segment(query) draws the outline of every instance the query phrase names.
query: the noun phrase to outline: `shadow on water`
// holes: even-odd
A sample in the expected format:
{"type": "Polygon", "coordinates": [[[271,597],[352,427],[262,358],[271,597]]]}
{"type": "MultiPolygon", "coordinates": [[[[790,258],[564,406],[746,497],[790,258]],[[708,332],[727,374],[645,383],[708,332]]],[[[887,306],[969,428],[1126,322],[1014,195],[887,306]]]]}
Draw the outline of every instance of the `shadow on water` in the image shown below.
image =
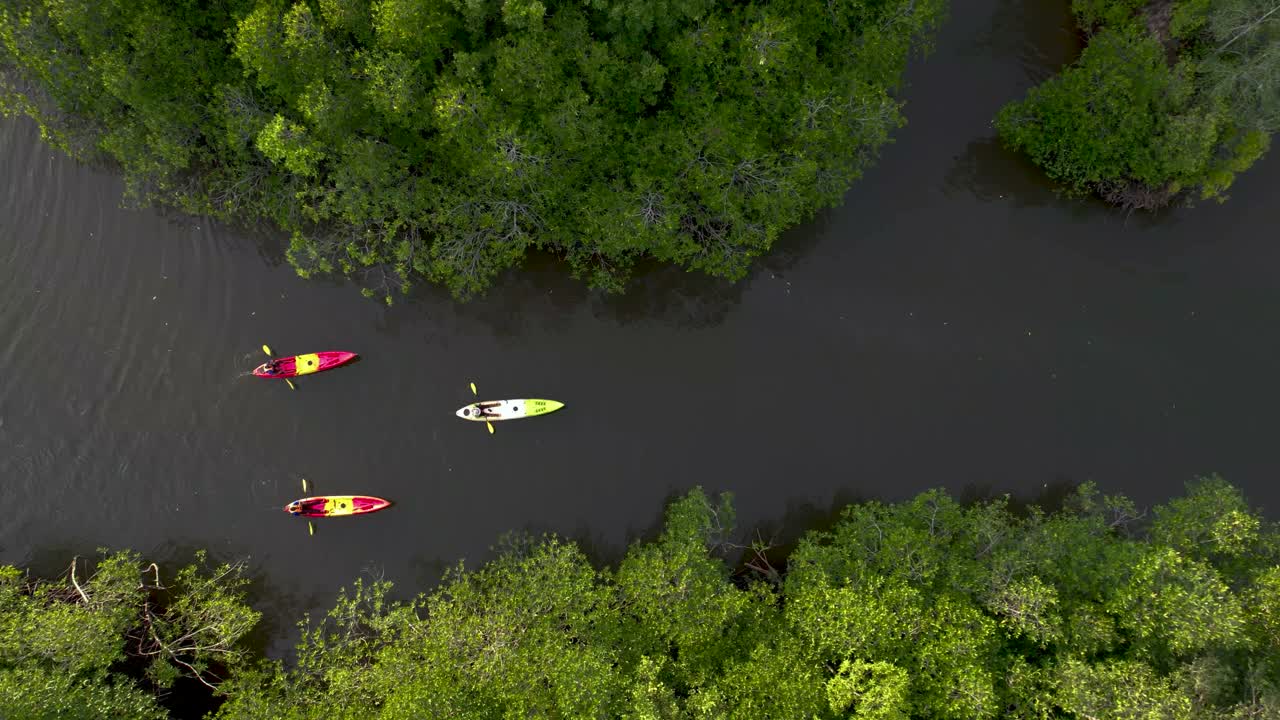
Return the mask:
{"type": "MultiPolygon", "coordinates": [[[[630,547],[637,542],[650,543],[656,541],[664,530],[666,510],[671,503],[683,497],[685,493],[671,490],[659,505],[660,510],[652,517],[652,521],[639,528],[630,528],[621,541],[610,539],[608,532],[585,523],[579,524],[574,530],[566,532],[545,524],[530,522],[496,539],[483,557],[466,558],[466,568],[475,569],[495,556],[497,552],[523,541],[554,537],[575,545],[583,554],[593,567],[616,569],[625,557],[630,547]]],[[[457,564],[436,559],[423,559],[417,564],[422,574],[418,577],[420,587],[434,587],[447,571],[457,564]]]]}
{"type": "MultiPolygon", "coordinates": [[[[944,176],[943,193],[950,198],[967,193],[984,202],[1009,201],[1016,207],[1040,207],[1058,203],[1064,207],[1074,207],[1071,201],[1060,197],[1053,184],[1025,155],[1009,150],[995,136],[970,141],[962,154],[955,157],[953,163],[944,176]]],[[[1073,212],[1085,213],[1085,206],[1075,203],[1073,212]]]]}
{"type": "Polygon", "coordinates": [[[740,578],[757,574],[758,570],[749,567],[748,563],[770,566],[780,572],[785,572],[788,560],[804,537],[827,532],[835,527],[847,507],[873,501],[874,498],[842,489],[837,492],[825,507],[808,500],[788,500],[781,516],[736,529],[737,544],[744,547],[728,554],[726,559],[734,570],[734,574],[740,578]],[[759,555],[753,547],[761,548],[759,555]]]}
{"type": "MultiPolygon", "coordinates": [[[[518,551],[541,540],[553,537],[577,547],[593,567],[616,569],[625,556],[629,542],[618,544],[605,539],[607,535],[584,524],[573,532],[565,533],[543,524],[529,523],[519,528],[508,531],[494,538],[489,547],[480,555],[449,559],[421,554],[414,556],[409,563],[412,573],[410,580],[395,585],[389,595],[392,600],[408,601],[420,593],[429,594],[440,588],[442,582],[450,572],[460,567],[469,572],[474,572],[504,552],[518,551]]],[[[660,515],[648,539],[655,539],[662,528],[662,516],[660,515]]],[[[333,597],[324,600],[332,605],[333,597]]]]}
{"type": "MultiPolygon", "coordinates": [[[[571,313],[592,295],[585,284],[570,277],[559,259],[548,253],[531,251],[521,264],[499,276],[491,289],[464,302],[458,302],[446,287],[416,277],[409,293],[392,292],[392,306],[383,313],[379,322],[379,331],[397,338],[405,325],[414,325],[424,312],[435,313],[446,308],[451,323],[461,326],[480,324],[499,338],[519,337],[535,325],[541,330],[558,331],[568,328],[571,313]]],[[[357,287],[369,287],[358,278],[354,280],[357,287]]],[[[380,304],[380,295],[368,301],[380,304]]]]}
{"type": "Polygon", "coordinates": [[[702,329],[720,325],[740,303],[746,290],[761,276],[778,276],[792,268],[818,245],[833,217],[832,210],[822,210],[811,220],[783,234],[768,252],[754,260],[746,277],[732,281],[649,261],[638,267],[624,294],[591,293],[592,314],[598,319],[607,319],[624,326],[640,323],[649,323],[686,329],[702,329]]]}
{"type": "MultiPolygon", "coordinates": [[[[259,258],[270,267],[279,267],[287,264],[288,239],[282,231],[264,222],[231,225],[212,219],[205,219],[216,227],[228,228],[231,232],[214,233],[214,237],[223,238],[235,243],[250,242],[256,250],[259,258]]],[[[191,217],[184,215],[183,226],[190,222],[191,217]]]]}
{"type": "MultiPolygon", "coordinates": [[[[779,274],[792,270],[797,264],[815,250],[821,240],[829,235],[829,229],[833,227],[840,212],[840,204],[833,208],[825,208],[817,212],[813,218],[783,233],[768,253],[755,261],[747,282],[754,280],[762,273],[779,274]]],[[[870,182],[865,177],[855,181],[842,200],[841,205],[847,202],[850,195],[858,192],[862,183],[870,182]]]]}
{"type": "Polygon", "coordinates": [[[420,281],[406,296],[393,294],[393,307],[383,314],[379,326],[381,331],[397,337],[404,323],[415,321],[422,309],[448,307],[457,324],[480,323],[500,338],[516,338],[534,326],[543,331],[558,332],[568,330],[573,312],[586,307],[595,318],[625,326],[643,323],[688,329],[701,329],[720,325],[739,304],[748,286],[763,274],[776,276],[791,268],[816,247],[833,212],[824,210],[811,222],[785,233],[768,253],[755,262],[746,279],[731,281],[650,261],[639,263],[623,293],[608,293],[588,288],[585,282],[572,278],[562,260],[548,253],[532,252],[518,269],[502,274],[491,291],[462,303],[456,302],[445,288],[420,281]],[[401,306],[417,308],[411,315],[401,306]]]}
{"type": "Polygon", "coordinates": [[[488,558],[451,558],[447,560],[439,556],[429,556],[422,554],[415,554],[410,560],[408,565],[412,573],[412,582],[405,585],[411,584],[413,588],[426,591],[435,588],[447,572],[462,562],[469,568],[474,568],[488,558]]]}
{"type": "Polygon", "coordinates": [[[609,320],[624,326],[642,323],[651,323],[686,329],[699,329],[721,324],[732,309],[740,303],[744,288],[742,281],[734,282],[672,267],[660,267],[646,262],[637,272],[624,293],[609,295],[599,293],[592,296],[591,309],[594,318],[609,320]]]}
{"type": "MultiPolygon", "coordinates": [[[[1151,212],[1127,212],[1104,202],[1095,195],[1069,197],[1023,154],[1007,149],[996,136],[970,141],[962,154],[956,156],[944,176],[942,193],[949,198],[970,195],[981,202],[1003,202],[1018,208],[1037,208],[1053,206],[1066,213],[1073,220],[1116,224],[1127,230],[1138,231],[1165,229],[1179,221],[1179,204],[1151,212]]],[[[1071,242],[1089,244],[1089,239],[1072,236],[1071,242]]]]}
{"type": "Polygon", "coordinates": [[[288,235],[272,223],[262,219],[226,220],[204,215],[195,215],[173,205],[162,202],[149,203],[139,203],[126,196],[123,181],[120,177],[118,168],[96,168],[105,182],[110,183],[112,188],[108,193],[120,198],[119,207],[129,211],[153,216],[164,220],[174,231],[174,236],[188,236],[193,232],[201,233],[201,243],[214,243],[234,249],[251,246],[255,249],[259,258],[269,267],[278,267],[287,263],[288,235]]]}
{"type": "MultiPolygon", "coordinates": [[[[457,324],[482,323],[498,338],[517,338],[534,326],[543,331],[559,332],[569,329],[573,312],[588,307],[593,317],[623,325],[646,323],[690,329],[708,328],[722,323],[740,302],[746,289],[762,275],[779,276],[792,268],[818,245],[839,209],[821,209],[814,218],[784,233],[767,253],[754,261],[745,279],[731,281],[645,259],[638,263],[622,293],[609,293],[589,288],[585,281],[571,277],[567,264],[555,254],[532,250],[517,267],[500,275],[490,290],[463,302],[457,302],[446,288],[418,277],[407,294],[392,290],[392,305],[380,317],[378,330],[397,338],[405,324],[415,322],[425,310],[447,308],[457,324]]],[[[356,288],[368,288],[376,295],[367,302],[381,304],[383,295],[395,282],[371,272],[349,278],[356,288]]],[[[260,254],[270,252],[273,240],[269,233],[256,238],[260,254]]],[[[339,275],[317,279],[339,285],[348,281],[339,275]]],[[[274,241],[279,247],[279,262],[284,262],[283,248],[277,236],[274,241]]]]}
{"type": "Polygon", "coordinates": [[[1019,65],[1029,86],[1043,82],[1077,58],[1083,47],[1082,39],[1070,10],[1070,0],[1033,1],[1023,0],[1000,0],[991,16],[990,26],[980,34],[962,54],[1013,60],[1019,65]]]}
{"type": "Polygon", "coordinates": [[[732,281],[649,261],[638,267],[624,294],[591,293],[592,314],[598,319],[607,319],[622,325],[649,323],[688,329],[702,329],[720,325],[740,303],[746,290],[762,276],[781,276],[814,250],[832,222],[834,210],[823,209],[812,219],[782,234],[769,251],[753,261],[746,277],[732,281]]]}
{"type": "MultiPolygon", "coordinates": [[[[671,504],[687,496],[691,489],[670,488],[647,523],[639,526],[630,526],[620,540],[610,538],[610,533],[586,523],[580,524],[570,532],[558,532],[547,524],[528,523],[512,533],[511,537],[536,538],[555,536],[574,544],[581,550],[593,567],[617,569],[633,545],[655,543],[666,529],[666,513],[671,504]]],[[[814,528],[809,522],[822,514],[812,506],[792,503],[788,507],[788,514],[781,522],[781,526],[797,528],[796,537],[814,528]]],[[[734,527],[726,540],[737,545],[750,545],[756,528],[734,527]]],[[[434,585],[446,568],[442,562],[424,562],[422,568],[429,571],[426,585],[434,585]]],[[[468,567],[473,568],[493,556],[494,550],[504,545],[499,542],[492,546],[487,557],[468,560],[468,567]]],[[[713,505],[719,500],[722,488],[702,488],[713,505]]],[[[846,504],[862,500],[852,496],[840,495],[834,506],[841,508],[846,504]]]]}
{"type": "Polygon", "coordinates": [[[1042,485],[1041,489],[1031,492],[1013,492],[1006,490],[1001,490],[990,484],[971,483],[964,486],[955,496],[958,503],[967,506],[993,502],[1007,497],[1010,510],[1015,516],[1025,518],[1034,507],[1048,513],[1055,513],[1062,509],[1065,503],[1079,488],[1081,482],[1062,476],[1057,476],[1053,480],[1042,485]]]}

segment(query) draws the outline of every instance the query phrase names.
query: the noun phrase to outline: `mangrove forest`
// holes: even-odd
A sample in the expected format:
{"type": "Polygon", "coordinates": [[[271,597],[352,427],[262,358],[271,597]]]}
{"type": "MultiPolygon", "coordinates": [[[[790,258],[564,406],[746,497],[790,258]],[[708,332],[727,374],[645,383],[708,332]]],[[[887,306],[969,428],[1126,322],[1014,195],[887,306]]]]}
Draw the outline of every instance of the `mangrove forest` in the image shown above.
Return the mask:
{"type": "Polygon", "coordinates": [[[414,597],[399,594],[384,580],[357,581],[341,593],[327,615],[302,618],[295,653],[284,660],[267,659],[247,641],[259,616],[246,600],[245,566],[198,561],[176,573],[128,553],[105,554],[92,564],[78,558],[61,578],[41,580],[10,566],[0,570],[0,717],[13,718],[152,720],[205,716],[218,720],[473,718],[781,719],[1262,720],[1280,715],[1280,528],[1249,507],[1239,491],[1219,477],[1189,483],[1186,493],[1148,511],[1086,483],[1072,490],[1053,511],[1001,497],[962,504],[938,490],[898,503],[863,502],[839,509],[831,524],[777,548],[761,533],[735,531],[732,499],[695,490],[669,504],[661,532],[632,544],[615,566],[594,564],[575,543],[553,537],[508,536],[478,568],[459,563],[437,588],[414,597]]]}
{"type": "Polygon", "coordinates": [[[944,12],[944,0],[782,0],[725,3],[712,0],[311,0],[3,0],[0,4],[0,110],[35,117],[45,138],[82,160],[110,162],[124,173],[130,198],[245,223],[265,222],[290,234],[288,257],[301,274],[345,272],[381,298],[419,278],[448,287],[461,298],[481,291],[534,250],[554,255],[593,287],[620,290],[638,261],[656,261],[719,277],[738,278],[784,231],[838,201],[904,119],[894,93],[912,50],[924,48],[944,12]]]}
{"type": "Polygon", "coordinates": [[[1010,147],[1024,152],[1051,177],[1073,194],[1094,194],[1127,209],[1154,210],[1180,200],[1224,200],[1236,174],[1248,169],[1269,147],[1271,135],[1280,129],[1280,2],[1268,0],[1072,0],[1073,13],[1089,43],[1077,62],[1001,111],[996,121],[1000,135],[1010,147]]]}

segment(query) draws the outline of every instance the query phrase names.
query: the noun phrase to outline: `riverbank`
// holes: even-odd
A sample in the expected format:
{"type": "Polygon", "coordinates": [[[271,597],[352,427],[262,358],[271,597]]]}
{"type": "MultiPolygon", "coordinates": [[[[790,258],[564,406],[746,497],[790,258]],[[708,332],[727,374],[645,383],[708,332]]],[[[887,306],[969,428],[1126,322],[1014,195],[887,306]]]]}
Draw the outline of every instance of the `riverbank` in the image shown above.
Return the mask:
{"type": "Polygon", "coordinates": [[[631,546],[615,568],[595,568],[576,545],[552,537],[509,536],[491,561],[473,569],[457,566],[439,587],[407,603],[388,602],[386,582],[355,583],[325,617],[309,619],[294,660],[286,664],[249,658],[240,641],[258,615],[244,604],[239,568],[228,566],[167,573],[130,555],[113,556],[76,578],[77,563],[62,581],[32,583],[11,567],[0,572],[0,711],[7,717],[68,703],[126,720],[165,717],[178,698],[161,698],[179,677],[197,678],[217,699],[217,718],[402,717],[440,713],[580,717],[707,717],[1038,718],[1061,712],[1097,717],[1156,715],[1174,720],[1260,717],[1280,710],[1280,525],[1263,520],[1234,488],[1216,477],[1189,484],[1187,495],[1147,510],[1086,484],[1065,497],[1057,512],[1011,506],[1006,498],[963,505],[935,490],[897,504],[850,504],[828,530],[809,532],[783,557],[760,536],[736,532],[732,500],[694,491],[670,504],[661,534],[631,546]]]}
{"type": "Polygon", "coordinates": [[[1272,135],[1280,128],[1280,53],[1280,16],[1274,3],[1263,0],[1233,0],[1211,3],[1200,0],[1073,0],[1072,9],[1089,43],[1077,63],[1001,110],[995,123],[1005,144],[1022,152],[1073,195],[1093,194],[1125,210],[1156,210],[1175,202],[1225,200],[1237,174],[1244,172],[1268,151],[1272,135]]]}
{"type": "Polygon", "coordinates": [[[82,161],[109,160],[122,171],[133,201],[168,205],[246,225],[269,222],[291,237],[286,256],[302,277],[342,275],[358,279],[367,295],[392,303],[393,293],[423,282],[446,288],[460,300],[483,292],[535,251],[552,254],[569,274],[596,290],[625,289],[637,263],[657,263],[739,281],[784,232],[838,202],[904,122],[896,95],[908,58],[927,46],[946,12],[945,0],[896,0],[845,7],[810,0],[766,6],[707,3],[650,6],[627,1],[436,4],[397,2],[333,4],[228,2],[192,10],[158,3],[118,5],[40,0],[0,12],[0,112],[25,114],[41,124],[42,137],[82,161]]]}

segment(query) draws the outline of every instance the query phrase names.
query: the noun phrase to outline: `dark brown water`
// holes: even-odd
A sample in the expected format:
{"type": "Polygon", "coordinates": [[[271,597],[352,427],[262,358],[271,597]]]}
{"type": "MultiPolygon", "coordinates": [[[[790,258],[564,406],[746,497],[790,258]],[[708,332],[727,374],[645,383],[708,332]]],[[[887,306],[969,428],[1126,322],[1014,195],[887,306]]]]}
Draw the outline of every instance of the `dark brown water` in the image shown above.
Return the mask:
{"type": "Polygon", "coordinates": [[[932,59],[913,65],[904,94],[911,123],[842,207],[792,234],[750,279],[734,287],[680,273],[654,274],[621,299],[596,296],[540,265],[469,306],[428,290],[388,310],[361,298],[349,284],[301,281],[281,262],[278,241],[239,234],[201,219],[119,209],[121,185],[112,175],[79,166],[43,147],[29,122],[0,122],[0,507],[0,561],[53,567],[99,546],[128,547],[166,559],[199,547],[250,559],[268,609],[285,618],[320,602],[367,569],[415,589],[461,557],[476,561],[505,530],[550,530],[587,539],[606,554],[655,524],[667,495],[697,484],[737,492],[741,521],[802,526],[807,505],[825,508],[840,497],[903,498],[928,487],[980,488],[1032,497],[1056,483],[1092,480],[1147,504],[1167,498],[1197,473],[1220,471],[1274,515],[1280,501],[1276,412],[1280,404],[1280,152],[1241,179],[1230,203],[1129,219],[1098,206],[1058,201],[1033,169],[995,144],[989,120],[998,107],[1072,58],[1077,49],[1064,10],[1029,1],[958,2],[932,59]],[[298,391],[246,377],[264,342],[283,355],[331,348],[359,351],[361,364],[300,381],[298,391]],[[319,522],[315,538],[279,508],[299,495],[302,476],[320,492],[375,494],[397,503],[374,517],[319,522]],[[569,406],[549,418],[501,425],[495,437],[452,416],[470,398],[469,380],[487,397],[550,396],[569,406]]]}

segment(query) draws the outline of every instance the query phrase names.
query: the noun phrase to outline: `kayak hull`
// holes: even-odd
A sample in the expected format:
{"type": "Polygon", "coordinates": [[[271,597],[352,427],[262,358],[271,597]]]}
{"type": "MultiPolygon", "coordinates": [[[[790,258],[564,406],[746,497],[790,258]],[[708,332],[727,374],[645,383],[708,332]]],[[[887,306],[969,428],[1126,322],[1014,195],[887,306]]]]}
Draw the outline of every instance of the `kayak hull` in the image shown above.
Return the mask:
{"type": "Polygon", "coordinates": [[[272,363],[264,363],[253,370],[252,374],[258,377],[273,379],[291,378],[323,371],[342,366],[354,360],[359,356],[355,353],[340,351],[323,351],[319,352],[281,358],[275,361],[276,372],[272,373],[267,370],[272,363]]]}
{"type": "Polygon", "coordinates": [[[369,496],[318,496],[299,499],[285,506],[284,510],[288,513],[311,518],[340,517],[365,514],[381,510],[390,506],[391,502],[381,498],[369,496]]]}
{"type": "Polygon", "coordinates": [[[554,400],[527,398],[477,402],[465,406],[456,412],[457,417],[470,421],[487,422],[525,418],[548,414],[564,407],[563,403],[554,400]],[[484,414],[479,412],[480,407],[484,409],[484,414]]]}

